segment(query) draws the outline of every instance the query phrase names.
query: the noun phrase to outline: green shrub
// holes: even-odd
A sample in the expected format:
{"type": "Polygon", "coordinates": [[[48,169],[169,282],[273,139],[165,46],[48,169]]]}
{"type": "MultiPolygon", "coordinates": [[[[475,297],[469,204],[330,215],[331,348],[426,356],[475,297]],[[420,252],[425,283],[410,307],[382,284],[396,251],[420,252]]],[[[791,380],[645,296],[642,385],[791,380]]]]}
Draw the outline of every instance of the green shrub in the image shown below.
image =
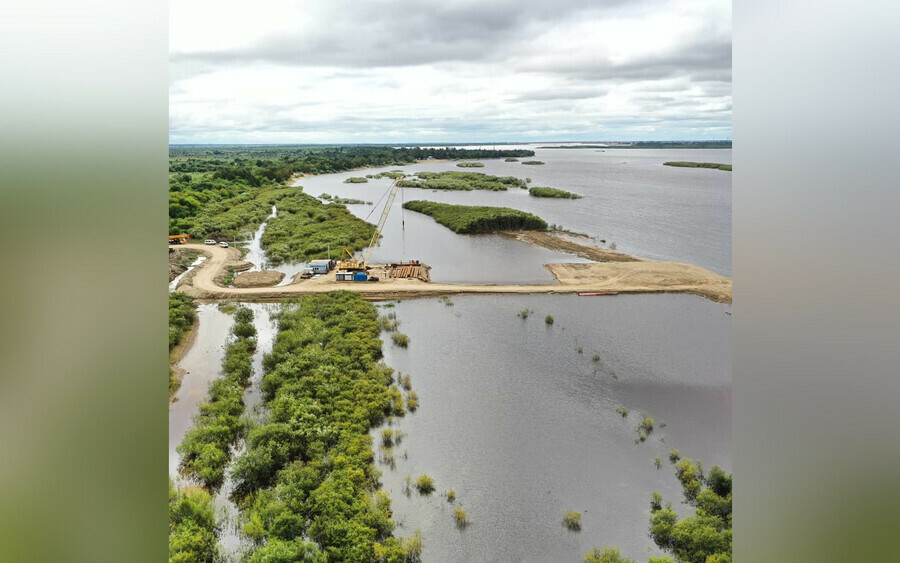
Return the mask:
{"type": "Polygon", "coordinates": [[[174,292],[169,293],[169,351],[179,344],[184,333],[188,331],[193,325],[196,319],[196,311],[194,305],[194,299],[186,294],[174,292]]]}
{"type": "Polygon", "coordinates": [[[519,160],[518,158],[510,157],[504,159],[505,162],[518,162],[519,160]]]}
{"type": "Polygon", "coordinates": [[[456,506],[454,512],[457,527],[463,528],[470,524],[468,517],[467,511],[462,508],[458,506],[456,506]]]}
{"type": "Polygon", "coordinates": [[[407,408],[410,412],[414,412],[418,409],[419,402],[417,393],[414,391],[409,391],[407,395],[407,408]]]}
{"type": "Polygon", "coordinates": [[[345,178],[344,183],[367,183],[369,178],[365,177],[350,177],[346,179],[345,178]]]}
{"type": "Polygon", "coordinates": [[[549,198],[579,199],[583,196],[574,193],[559,189],[547,187],[531,187],[528,194],[534,197],[549,198]]]}
{"type": "Polygon", "coordinates": [[[677,463],[680,459],[681,458],[679,450],[675,449],[671,449],[669,453],[669,459],[672,464],[673,464],[677,463]]]}
{"type": "Polygon", "coordinates": [[[192,561],[203,562],[219,561],[221,556],[217,535],[218,529],[215,519],[213,500],[209,493],[197,487],[188,486],[182,489],[176,489],[170,480],[168,509],[169,513],[169,538],[168,543],[169,561],[188,562],[192,561]]]}
{"type": "Polygon", "coordinates": [[[592,357],[592,361],[595,362],[599,362],[600,360],[600,355],[598,354],[594,354],[592,357]]]}
{"type": "Polygon", "coordinates": [[[381,430],[381,438],[383,446],[389,447],[393,445],[393,430],[389,428],[381,430]]]}
{"type": "Polygon", "coordinates": [[[535,230],[544,231],[548,228],[545,221],[533,214],[506,207],[470,206],[448,204],[424,201],[410,201],[403,204],[404,208],[431,216],[435,221],[457,233],[469,234],[488,233],[511,230],[535,230]]]}
{"type": "Polygon", "coordinates": [[[628,410],[625,406],[621,406],[616,409],[616,412],[620,414],[622,417],[626,417],[628,414],[628,410]]]}
{"type": "Polygon", "coordinates": [[[554,323],[554,319],[552,315],[548,314],[545,318],[545,324],[549,325],[553,325],[554,323]]]}
{"type": "Polygon", "coordinates": [[[466,191],[475,190],[504,191],[510,188],[526,188],[525,182],[515,177],[501,177],[488,175],[481,173],[454,171],[447,171],[443,172],[418,172],[415,178],[409,178],[399,181],[398,186],[403,187],[442,190],[461,190],[466,191]]]}
{"type": "Polygon", "coordinates": [[[425,495],[431,494],[434,490],[435,486],[434,479],[427,474],[421,474],[417,479],[415,485],[420,494],[425,495]]]}
{"type": "Polygon", "coordinates": [[[662,503],[663,497],[657,492],[653,492],[651,496],[651,504],[650,502],[651,509],[651,513],[662,509],[662,503]]]}
{"type": "Polygon", "coordinates": [[[446,498],[448,502],[454,502],[456,498],[456,495],[454,490],[449,490],[446,494],[446,498]]]}
{"type": "Polygon", "coordinates": [[[400,333],[395,332],[391,335],[394,344],[403,348],[407,348],[410,340],[408,336],[400,333]]]}
{"type": "Polygon", "coordinates": [[[522,161],[521,164],[526,165],[544,165],[545,163],[541,161],[533,160],[529,160],[531,161],[522,161]]]}
{"type": "Polygon", "coordinates": [[[698,162],[676,161],[664,162],[663,164],[667,166],[677,167],[706,168],[723,170],[728,171],[732,171],[732,165],[715,163],[698,162]]]}
{"type": "Polygon", "coordinates": [[[523,309],[523,310],[519,312],[518,316],[523,319],[523,320],[528,318],[528,316],[534,311],[532,311],[528,309],[523,309]]]}
{"type": "Polygon", "coordinates": [[[485,166],[485,164],[480,162],[461,162],[456,165],[457,167],[466,168],[480,168],[485,166]]]}
{"type": "Polygon", "coordinates": [[[570,530],[575,531],[581,531],[581,525],[582,517],[581,513],[569,510],[564,513],[563,518],[563,525],[570,530]]]}
{"type": "Polygon", "coordinates": [[[620,550],[615,547],[608,547],[600,548],[596,547],[590,552],[584,555],[584,563],[638,563],[635,559],[629,558],[622,556],[620,550]]]}
{"type": "Polygon", "coordinates": [[[639,431],[648,435],[653,432],[654,428],[654,419],[644,414],[643,419],[639,424],[638,429],[639,431]]]}

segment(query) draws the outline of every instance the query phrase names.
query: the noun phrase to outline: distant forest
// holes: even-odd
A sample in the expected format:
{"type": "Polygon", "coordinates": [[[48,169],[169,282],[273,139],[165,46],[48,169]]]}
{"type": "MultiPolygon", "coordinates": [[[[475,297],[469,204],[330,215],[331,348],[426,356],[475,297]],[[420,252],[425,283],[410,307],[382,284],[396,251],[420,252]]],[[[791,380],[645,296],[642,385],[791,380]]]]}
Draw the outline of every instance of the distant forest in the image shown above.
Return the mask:
{"type": "Polygon", "coordinates": [[[512,150],[461,149],[449,147],[440,148],[408,147],[398,148],[383,146],[314,146],[218,145],[172,145],[169,152],[170,160],[169,171],[174,173],[217,172],[233,169],[253,169],[254,173],[276,181],[284,181],[295,173],[314,174],[337,172],[363,167],[400,166],[414,163],[418,160],[431,159],[479,159],[534,156],[534,151],[518,149],[512,150]]]}

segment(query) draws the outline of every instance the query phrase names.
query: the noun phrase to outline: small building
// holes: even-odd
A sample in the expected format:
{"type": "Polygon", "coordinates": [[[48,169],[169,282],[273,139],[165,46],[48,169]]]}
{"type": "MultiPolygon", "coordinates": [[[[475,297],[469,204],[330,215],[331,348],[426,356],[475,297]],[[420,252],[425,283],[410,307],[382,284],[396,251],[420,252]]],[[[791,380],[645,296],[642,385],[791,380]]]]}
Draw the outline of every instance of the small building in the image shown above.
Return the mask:
{"type": "Polygon", "coordinates": [[[336,274],[336,281],[353,281],[354,277],[354,271],[337,271],[336,274]]]}
{"type": "Polygon", "coordinates": [[[323,274],[329,272],[333,266],[333,262],[331,260],[323,259],[311,261],[308,266],[314,273],[319,274],[323,274]]]}

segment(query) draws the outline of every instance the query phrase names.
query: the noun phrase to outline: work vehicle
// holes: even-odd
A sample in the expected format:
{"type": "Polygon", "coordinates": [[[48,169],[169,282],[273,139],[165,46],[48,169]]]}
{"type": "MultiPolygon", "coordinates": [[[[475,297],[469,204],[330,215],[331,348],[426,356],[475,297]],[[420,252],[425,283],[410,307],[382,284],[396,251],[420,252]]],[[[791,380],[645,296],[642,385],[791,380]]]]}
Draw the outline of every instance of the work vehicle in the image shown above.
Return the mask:
{"type": "Polygon", "coordinates": [[[212,239],[208,239],[204,241],[204,244],[209,245],[215,245],[216,243],[216,241],[212,239]]]}
{"type": "Polygon", "coordinates": [[[190,236],[186,234],[181,234],[179,235],[170,235],[168,238],[170,244],[187,244],[187,242],[191,240],[190,236]]]}
{"type": "Polygon", "coordinates": [[[223,248],[228,248],[229,246],[230,245],[226,242],[221,242],[220,241],[219,246],[223,248]]]}

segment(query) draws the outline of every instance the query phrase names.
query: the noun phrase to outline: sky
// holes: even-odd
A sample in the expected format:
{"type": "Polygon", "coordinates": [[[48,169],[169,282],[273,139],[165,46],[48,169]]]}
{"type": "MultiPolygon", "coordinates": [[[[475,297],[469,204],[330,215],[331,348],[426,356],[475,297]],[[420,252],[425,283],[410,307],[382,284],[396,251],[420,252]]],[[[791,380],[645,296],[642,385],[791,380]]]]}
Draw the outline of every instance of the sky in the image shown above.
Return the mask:
{"type": "Polygon", "coordinates": [[[731,139],[732,16],[730,0],[415,0],[267,0],[263,2],[224,0],[169,0],[169,106],[171,143],[416,143],[731,139]]]}

